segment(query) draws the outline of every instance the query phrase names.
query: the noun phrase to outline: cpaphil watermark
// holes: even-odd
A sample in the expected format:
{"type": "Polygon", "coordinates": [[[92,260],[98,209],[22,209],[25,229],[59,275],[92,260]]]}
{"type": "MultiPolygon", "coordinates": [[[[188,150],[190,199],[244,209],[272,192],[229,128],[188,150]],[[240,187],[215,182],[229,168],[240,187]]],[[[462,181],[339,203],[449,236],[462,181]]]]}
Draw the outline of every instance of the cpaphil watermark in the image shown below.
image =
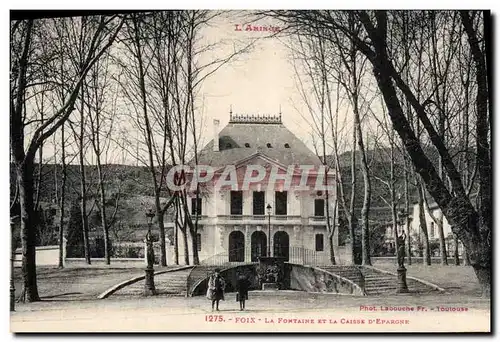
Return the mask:
{"type": "Polygon", "coordinates": [[[195,191],[199,186],[208,187],[212,187],[216,190],[220,190],[225,189],[235,191],[255,189],[255,187],[262,187],[274,189],[278,188],[282,191],[306,191],[310,190],[321,191],[335,191],[335,175],[326,166],[300,165],[291,165],[285,168],[274,165],[249,164],[244,166],[228,165],[223,168],[214,169],[211,165],[198,165],[194,166],[182,165],[177,165],[171,168],[166,176],[166,183],[168,188],[173,191],[195,191]]]}
{"type": "Polygon", "coordinates": [[[269,32],[276,33],[281,31],[282,30],[280,27],[276,26],[268,25],[264,25],[242,24],[234,24],[235,26],[235,31],[256,32],[269,32]]]}

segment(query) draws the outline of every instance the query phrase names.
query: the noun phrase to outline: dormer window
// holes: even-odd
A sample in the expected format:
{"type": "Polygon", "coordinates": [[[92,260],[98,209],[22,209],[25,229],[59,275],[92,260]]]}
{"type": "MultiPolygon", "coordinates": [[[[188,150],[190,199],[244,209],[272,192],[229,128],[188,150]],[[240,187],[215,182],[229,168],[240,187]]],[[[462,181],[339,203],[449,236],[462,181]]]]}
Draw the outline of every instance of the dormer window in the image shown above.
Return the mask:
{"type": "Polygon", "coordinates": [[[290,148],[290,145],[287,143],[285,143],[284,146],[286,148],[290,148]]]}
{"type": "Polygon", "coordinates": [[[230,143],[226,143],[226,148],[231,148],[232,147],[230,143]]]}
{"type": "Polygon", "coordinates": [[[273,148],[272,147],[271,143],[267,143],[267,147],[269,148],[273,148]]]}
{"type": "Polygon", "coordinates": [[[250,147],[250,144],[249,143],[245,143],[245,147],[248,148],[250,147]]]}

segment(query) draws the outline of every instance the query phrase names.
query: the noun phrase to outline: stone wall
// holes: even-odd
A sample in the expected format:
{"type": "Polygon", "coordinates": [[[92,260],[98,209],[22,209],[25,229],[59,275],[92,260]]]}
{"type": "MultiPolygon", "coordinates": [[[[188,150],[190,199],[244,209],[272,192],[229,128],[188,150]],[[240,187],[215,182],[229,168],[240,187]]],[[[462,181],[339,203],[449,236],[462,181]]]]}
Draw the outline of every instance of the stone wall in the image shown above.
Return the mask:
{"type": "Polygon", "coordinates": [[[317,268],[310,267],[299,265],[289,264],[290,280],[290,289],[311,292],[318,292],[331,293],[355,295],[364,296],[362,289],[353,283],[345,279],[317,268]]]}

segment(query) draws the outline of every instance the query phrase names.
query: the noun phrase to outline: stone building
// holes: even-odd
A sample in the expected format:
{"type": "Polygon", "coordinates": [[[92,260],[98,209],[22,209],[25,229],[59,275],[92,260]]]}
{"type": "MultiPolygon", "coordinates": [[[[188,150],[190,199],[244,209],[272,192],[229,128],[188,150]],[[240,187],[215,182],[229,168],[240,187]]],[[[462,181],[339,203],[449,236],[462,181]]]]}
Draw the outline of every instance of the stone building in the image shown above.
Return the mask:
{"type": "MultiPolygon", "coordinates": [[[[335,180],[333,172],[328,173],[317,156],[299,139],[284,126],[280,116],[252,116],[231,114],[229,124],[220,130],[218,120],[214,120],[214,138],[200,151],[197,164],[207,166],[213,171],[213,176],[200,187],[197,197],[195,191],[189,191],[189,206],[193,217],[198,216],[198,252],[201,263],[246,262],[256,261],[259,256],[281,256],[292,262],[309,263],[329,263],[328,220],[331,228],[336,225],[334,204],[335,192],[335,180]]],[[[334,251],[338,262],[351,259],[346,255],[347,246],[338,247],[338,229],[335,229],[332,238],[334,251]]],[[[180,262],[184,253],[184,244],[179,240],[180,262]]],[[[201,178],[207,178],[208,170],[201,178]]]]}

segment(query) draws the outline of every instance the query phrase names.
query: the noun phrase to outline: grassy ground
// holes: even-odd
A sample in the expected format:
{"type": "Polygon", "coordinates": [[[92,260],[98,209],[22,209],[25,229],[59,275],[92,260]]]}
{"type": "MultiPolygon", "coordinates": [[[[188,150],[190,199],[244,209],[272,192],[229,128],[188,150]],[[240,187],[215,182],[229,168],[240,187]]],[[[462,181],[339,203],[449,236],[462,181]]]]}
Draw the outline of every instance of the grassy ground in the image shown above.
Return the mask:
{"type": "MultiPolygon", "coordinates": [[[[481,290],[476,276],[472,267],[468,266],[454,266],[456,265],[443,266],[439,264],[434,264],[429,266],[421,264],[415,264],[411,265],[404,265],[407,269],[407,276],[413,277],[428,281],[435,284],[452,293],[474,296],[481,296],[481,290]]],[[[394,272],[396,272],[396,265],[389,262],[375,262],[372,266],[382,269],[394,272]]]]}
{"type": "MultiPolygon", "coordinates": [[[[62,269],[47,267],[41,267],[37,268],[37,276],[39,293],[42,299],[71,300],[77,300],[94,299],[100,294],[112,286],[136,276],[144,274],[143,268],[114,268],[111,266],[93,266],[91,267],[70,267],[62,269]]],[[[21,268],[16,268],[14,273],[15,279],[16,297],[20,295],[22,289],[21,268]]],[[[165,268],[158,268],[155,270],[160,270],[165,268]]]]}

